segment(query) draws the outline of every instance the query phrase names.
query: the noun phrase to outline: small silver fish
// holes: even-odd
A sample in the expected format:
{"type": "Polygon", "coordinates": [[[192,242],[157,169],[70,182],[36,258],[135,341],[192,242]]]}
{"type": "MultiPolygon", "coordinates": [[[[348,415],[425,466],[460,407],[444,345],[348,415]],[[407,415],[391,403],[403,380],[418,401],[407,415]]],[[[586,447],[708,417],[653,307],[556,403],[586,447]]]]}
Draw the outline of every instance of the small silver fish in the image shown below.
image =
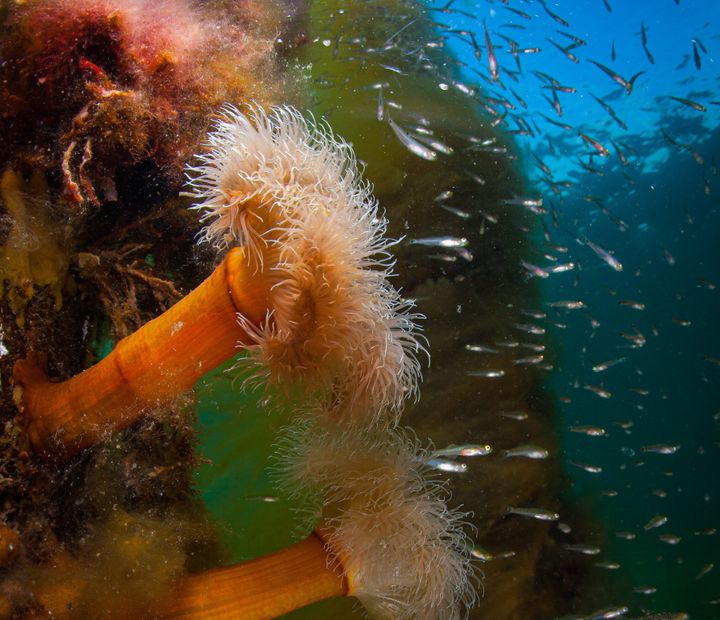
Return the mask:
{"type": "Polygon", "coordinates": [[[511,514],[532,518],[545,521],[555,521],[559,519],[559,514],[555,512],[541,508],[523,507],[508,507],[507,512],[511,514]]]}
{"type": "Polygon", "coordinates": [[[459,238],[453,237],[430,237],[426,238],[412,239],[408,242],[412,245],[419,245],[431,247],[456,248],[462,248],[467,247],[469,243],[467,239],[463,237],[459,238]]]}
{"type": "Polygon", "coordinates": [[[589,473],[597,474],[602,472],[602,467],[585,463],[574,461],[567,461],[571,466],[577,467],[586,471],[589,473]]]}
{"type": "Polygon", "coordinates": [[[634,300],[621,300],[618,302],[620,306],[621,305],[640,311],[645,310],[645,304],[634,300]]]}
{"type": "Polygon", "coordinates": [[[485,38],[486,48],[488,56],[488,67],[490,71],[491,78],[493,82],[499,82],[499,67],[487,28],[485,21],[483,21],[483,25],[485,38]]]}
{"type": "Polygon", "coordinates": [[[586,308],[586,304],[582,301],[578,300],[560,300],[562,301],[550,302],[546,302],[546,305],[550,307],[567,309],[570,310],[586,308]]]}
{"type": "Polygon", "coordinates": [[[413,130],[416,134],[420,134],[422,136],[432,136],[434,132],[433,131],[433,130],[423,126],[413,126],[413,130]]]}
{"type": "Polygon", "coordinates": [[[563,547],[569,551],[580,553],[587,555],[596,555],[600,553],[600,548],[591,545],[579,544],[567,544],[563,547]]]}
{"type": "Polygon", "coordinates": [[[387,70],[397,74],[400,75],[407,75],[407,73],[406,73],[399,68],[391,65],[384,64],[378,63],[378,67],[379,66],[387,70]]]}
{"type": "Polygon", "coordinates": [[[528,413],[523,411],[503,411],[499,412],[501,416],[506,418],[518,421],[523,421],[528,419],[528,413]]]}
{"type": "Polygon", "coordinates": [[[696,536],[712,536],[716,534],[717,532],[717,528],[711,527],[709,528],[705,528],[701,530],[698,530],[692,533],[696,536]]]}
{"type": "Polygon", "coordinates": [[[626,357],[622,357],[617,359],[609,360],[595,365],[591,368],[594,372],[599,373],[604,371],[612,367],[624,362],[628,359],[626,357]]]}
{"type": "Polygon", "coordinates": [[[629,346],[632,348],[642,348],[646,343],[646,339],[644,335],[636,329],[634,333],[630,333],[624,332],[619,335],[623,338],[633,343],[629,346]]]}
{"type": "Polygon", "coordinates": [[[474,96],[477,91],[477,89],[470,86],[461,82],[454,80],[452,83],[455,88],[462,93],[468,96],[474,96]]]}
{"type": "Polygon", "coordinates": [[[668,517],[663,515],[657,515],[651,519],[644,527],[646,531],[660,527],[664,525],[668,522],[668,517]]]}
{"type": "Polygon", "coordinates": [[[572,432],[584,434],[588,436],[607,436],[607,432],[604,428],[588,425],[577,425],[569,427],[569,431],[572,432]]]}
{"type": "Polygon", "coordinates": [[[682,540],[679,536],[671,534],[663,534],[658,537],[660,541],[664,542],[671,545],[677,545],[682,540]]]}
{"type": "Polygon", "coordinates": [[[563,253],[567,253],[570,249],[566,246],[553,244],[548,242],[548,247],[552,250],[556,252],[563,253]]]}
{"type": "Polygon", "coordinates": [[[488,370],[467,371],[466,375],[471,377],[494,378],[499,378],[505,376],[505,371],[501,369],[490,369],[488,370]]]}
{"type": "Polygon", "coordinates": [[[422,144],[407,133],[388,116],[387,121],[400,141],[410,152],[419,157],[428,161],[435,161],[437,158],[437,152],[429,148],[422,144]]]}
{"type": "Polygon", "coordinates": [[[578,239],[577,241],[582,244],[587,245],[599,257],[607,264],[616,271],[623,271],[623,265],[608,251],[588,240],[582,241],[578,239]]]}
{"type": "Polygon", "coordinates": [[[611,398],[612,394],[611,392],[601,387],[590,384],[583,385],[584,389],[588,390],[594,393],[598,396],[604,399],[608,399],[611,398]]]}
{"type": "Polygon", "coordinates": [[[465,457],[484,456],[491,454],[493,450],[492,446],[488,444],[481,445],[477,444],[465,444],[461,445],[451,445],[441,449],[435,450],[432,453],[433,457],[454,457],[461,456],[465,457]]]}
{"type": "Polygon", "coordinates": [[[465,174],[466,174],[474,181],[480,185],[485,185],[486,181],[472,172],[467,170],[464,170],[465,174]]]}
{"type": "Polygon", "coordinates": [[[456,216],[462,219],[468,220],[472,215],[468,212],[449,205],[443,204],[438,205],[443,209],[456,216]]]}
{"type": "Polygon", "coordinates": [[[675,454],[681,447],[680,445],[660,444],[654,444],[650,445],[644,446],[642,448],[643,452],[654,453],[668,455],[675,454]]]}
{"type": "Polygon", "coordinates": [[[483,224],[485,219],[486,220],[491,223],[493,224],[497,224],[498,222],[498,217],[495,215],[487,212],[480,209],[478,209],[478,212],[484,217],[483,224]]]}
{"type": "Polygon", "coordinates": [[[543,319],[547,317],[546,313],[542,312],[535,311],[529,310],[521,310],[521,313],[526,316],[528,316],[537,320],[543,319]]]}
{"type": "Polygon", "coordinates": [[[505,457],[523,457],[533,459],[545,459],[549,456],[549,452],[545,449],[535,445],[531,445],[521,445],[505,451],[505,457]]]}
{"type": "Polygon", "coordinates": [[[517,329],[531,334],[542,335],[546,333],[545,329],[539,326],[532,324],[522,324],[516,323],[512,325],[517,329]]]}
{"type": "Polygon", "coordinates": [[[606,620],[622,616],[628,613],[629,609],[627,606],[618,606],[614,607],[608,607],[594,612],[587,616],[585,620],[606,620]]]}
{"type": "Polygon", "coordinates": [[[522,197],[516,195],[511,199],[501,199],[499,204],[508,205],[521,206],[529,208],[539,208],[543,206],[543,199],[541,198],[537,199],[522,197]]]}
{"type": "Polygon", "coordinates": [[[495,556],[491,553],[485,549],[474,543],[470,549],[470,555],[475,558],[483,562],[491,561],[495,556]]]}
{"type": "Polygon", "coordinates": [[[560,273],[566,272],[575,269],[576,265],[573,261],[568,263],[560,264],[551,266],[546,268],[546,271],[551,274],[560,273]]]}
{"type": "Polygon", "coordinates": [[[709,563],[704,565],[696,576],[695,578],[696,580],[700,579],[709,573],[714,567],[714,563],[709,563]]]}
{"type": "Polygon", "coordinates": [[[618,570],[621,566],[619,563],[611,561],[601,561],[595,563],[595,566],[606,569],[611,570],[618,570]]]}
{"type": "Polygon", "coordinates": [[[532,343],[521,343],[521,345],[525,348],[539,353],[545,351],[546,347],[546,346],[542,344],[532,343]]]}
{"type": "Polygon", "coordinates": [[[443,142],[436,138],[420,138],[420,140],[424,141],[427,145],[436,151],[442,153],[446,155],[451,155],[454,153],[454,149],[443,142]]]}
{"type": "Polygon", "coordinates": [[[516,358],[511,362],[515,365],[538,365],[544,361],[544,355],[535,355],[537,356],[532,356],[521,358],[516,358]]]}
{"type": "Polygon", "coordinates": [[[539,277],[545,279],[549,277],[549,273],[544,269],[540,267],[525,261],[521,261],[521,265],[533,276],[539,277]]]}
{"type": "Polygon", "coordinates": [[[467,464],[457,462],[453,460],[440,458],[431,458],[426,461],[426,465],[434,469],[445,472],[454,473],[466,473],[468,468],[467,464]]]}
{"type": "Polygon", "coordinates": [[[499,353],[499,350],[487,346],[481,345],[465,344],[465,350],[473,352],[488,353],[495,354],[499,353]]]}

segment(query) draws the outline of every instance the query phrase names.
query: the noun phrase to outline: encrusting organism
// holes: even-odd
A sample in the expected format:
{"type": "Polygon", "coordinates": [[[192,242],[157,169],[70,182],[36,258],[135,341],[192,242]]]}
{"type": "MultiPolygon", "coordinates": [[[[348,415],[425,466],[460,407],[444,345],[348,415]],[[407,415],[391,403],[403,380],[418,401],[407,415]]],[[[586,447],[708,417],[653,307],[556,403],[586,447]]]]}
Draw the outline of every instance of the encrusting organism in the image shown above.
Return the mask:
{"type": "Polygon", "coordinates": [[[12,129],[7,132],[8,144],[0,145],[0,160],[6,149],[15,149],[19,160],[26,159],[47,169],[61,168],[66,204],[74,211],[102,207],[118,199],[125,176],[134,166],[152,166],[157,182],[178,183],[184,167],[205,130],[208,116],[222,101],[243,99],[250,86],[255,97],[265,99],[273,88],[261,82],[272,70],[272,39],[267,35],[277,29],[276,10],[270,2],[245,1],[220,12],[215,5],[177,0],[81,0],[38,0],[16,4],[3,23],[2,59],[3,96],[0,102],[0,127],[12,129]]]}
{"type": "Polygon", "coordinates": [[[47,381],[37,355],[17,363],[15,371],[16,396],[25,418],[28,439],[34,448],[51,456],[71,456],[115,430],[127,427],[136,419],[194,384],[202,376],[244,346],[252,353],[244,365],[262,368],[256,375],[272,384],[296,384],[334,416],[366,423],[384,417],[394,423],[406,398],[416,394],[420,373],[417,316],[388,281],[392,268],[385,231],[386,221],[378,212],[370,187],[361,180],[351,147],[292,108],[275,108],[269,117],[256,107],[250,116],[228,107],[209,139],[209,150],[191,171],[193,195],[204,200],[197,206],[209,221],[203,235],[221,248],[238,243],[206,281],[172,308],[117,344],[110,355],[79,375],[59,384],[47,381]]]}
{"type": "MultiPolygon", "coordinates": [[[[275,42],[289,26],[291,14],[274,0],[243,0],[239,2],[199,2],[184,0],[29,0],[0,3],[0,234],[0,302],[8,307],[19,330],[4,328],[16,356],[45,345],[52,333],[69,335],[75,327],[69,319],[83,325],[89,340],[120,339],[179,299],[176,289],[196,285],[208,254],[192,251],[193,220],[178,197],[187,165],[207,133],[213,112],[226,101],[245,101],[249,95],[266,104],[278,100],[289,76],[281,68],[275,42]],[[41,310],[49,298],[55,304],[51,314],[41,310]],[[40,331],[28,327],[34,322],[44,326],[40,331]],[[112,323],[110,334],[104,324],[106,317],[112,323]]],[[[86,365],[84,347],[51,348],[50,361],[64,379],[86,365]]],[[[10,364],[2,370],[6,388],[10,364]]]]}

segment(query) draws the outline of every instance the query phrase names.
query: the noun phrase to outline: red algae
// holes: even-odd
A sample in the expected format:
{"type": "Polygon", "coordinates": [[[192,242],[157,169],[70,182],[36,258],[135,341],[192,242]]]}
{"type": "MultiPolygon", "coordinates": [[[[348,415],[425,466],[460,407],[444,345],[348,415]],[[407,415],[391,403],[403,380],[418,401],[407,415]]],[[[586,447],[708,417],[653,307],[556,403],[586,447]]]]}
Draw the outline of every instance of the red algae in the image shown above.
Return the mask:
{"type": "MultiPolygon", "coordinates": [[[[46,168],[62,167],[66,201],[73,206],[100,205],[114,198],[115,175],[120,168],[150,161],[167,181],[178,184],[183,166],[192,154],[214,108],[225,101],[265,100],[269,87],[259,82],[262,77],[273,75],[275,30],[269,30],[271,19],[259,19],[256,3],[238,3],[225,15],[181,0],[129,0],[120,4],[111,0],[53,0],[31,2],[15,8],[8,16],[2,54],[8,61],[0,71],[4,84],[0,115],[2,124],[12,124],[12,131],[5,132],[21,139],[9,146],[7,154],[46,168]]],[[[264,12],[274,14],[272,2],[264,12]]]]}

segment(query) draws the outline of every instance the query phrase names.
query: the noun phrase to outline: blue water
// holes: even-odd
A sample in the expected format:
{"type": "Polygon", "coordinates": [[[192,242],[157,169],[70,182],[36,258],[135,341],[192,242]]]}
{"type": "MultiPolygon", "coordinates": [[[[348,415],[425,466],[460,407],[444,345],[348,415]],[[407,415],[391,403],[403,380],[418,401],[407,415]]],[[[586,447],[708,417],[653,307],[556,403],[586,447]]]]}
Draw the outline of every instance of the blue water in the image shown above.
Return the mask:
{"type": "MultiPolygon", "coordinates": [[[[713,1],[613,1],[611,14],[600,0],[547,2],[548,8],[570,24],[567,28],[554,21],[537,2],[455,2],[449,7],[476,14],[475,20],[458,13],[433,12],[434,17],[454,29],[473,31],[483,56],[478,61],[468,36],[451,34],[446,42],[457,58],[467,64],[462,72],[467,84],[481,87],[481,97],[500,95],[515,104],[502,127],[511,132],[521,127],[511,116],[516,113],[541,135],[517,135],[535,197],[556,212],[541,217],[551,243],[569,248],[564,255],[539,242],[536,265],[551,266],[544,253],[579,265],[574,271],[553,275],[540,283],[544,301],[581,300],[587,307],[578,311],[545,307],[550,334],[560,350],[549,381],[558,395],[559,423],[570,498],[598,517],[595,530],[575,534],[602,548],[596,562],[618,562],[617,572],[627,589],[621,600],[607,601],[630,606],[630,611],[686,611],[693,618],[720,618],[720,542],[713,530],[720,524],[717,475],[720,470],[720,366],[710,358],[720,358],[719,285],[720,179],[716,173],[720,152],[720,3],[713,1]],[[544,97],[552,93],[533,72],[540,71],[577,90],[573,93],[557,92],[563,113],[561,118],[544,97]],[[482,20],[486,23],[498,59],[500,84],[490,84],[479,75],[490,77],[482,20]],[[539,53],[520,54],[522,72],[514,82],[504,69],[518,70],[502,34],[539,53]],[[642,70],[630,95],[587,59],[593,59],[627,78],[642,70]],[[610,250],[623,266],[621,273],[612,269],[577,238],[610,250]],[[575,64],[547,41],[548,37],[565,47],[571,43],[558,29],[588,42],[570,51],[580,60],[575,64]],[[550,169],[553,181],[566,180],[573,184],[553,193],[533,155],[550,169]],[[604,427],[608,436],[594,437],[569,431],[572,425],[604,427]],[[608,148],[610,156],[602,157],[577,134],[581,131],[608,148]],[[681,446],[673,455],[642,451],[653,443],[681,446]],[[620,333],[641,332],[647,343],[636,349],[620,333]],[[628,129],[613,121],[590,93],[609,104],[628,129]],[[627,360],[600,373],[592,370],[594,364],[623,357],[627,360]],[[664,526],[647,530],[643,527],[657,514],[669,518],[664,526]],[[653,65],[641,45],[640,28],[644,20],[653,65]],[[707,108],[702,113],[668,97],[691,99],[707,108]],[[699,38],[707,53],[698,46],[701,68],[695,65],[692,38],[699,38]],[[693,148],[697,155],[669,143],[660,128],[675,141],[693,148]],[[597,385],[611,394],[605,399],[585,387],[597,385]],[[641,302],[644,311],[620,304],[620,299],[641,302]],[[616,153],[611,138],[628,157],[625,166],[616,153]],[[572,462],[597,466],[603,470],[593,474],[572,462]],[[575,129],[562,129],[549,123],[541,114],[575,129]],[[508,6],[529,13],[530,21],[511,12],[508,6]],[[657,589],[649,594],[632,591],[641,585],[657,589]],[[635,539],[618,538],[617,532],[631,532],[635,539]],[[586,172],[578,160],[600,171],[586,172]],[[524,110],[510,88],[528,105],[524,110]]],[[[609,569],[599,566],[592,579],[602,582],[609,569]]]]}

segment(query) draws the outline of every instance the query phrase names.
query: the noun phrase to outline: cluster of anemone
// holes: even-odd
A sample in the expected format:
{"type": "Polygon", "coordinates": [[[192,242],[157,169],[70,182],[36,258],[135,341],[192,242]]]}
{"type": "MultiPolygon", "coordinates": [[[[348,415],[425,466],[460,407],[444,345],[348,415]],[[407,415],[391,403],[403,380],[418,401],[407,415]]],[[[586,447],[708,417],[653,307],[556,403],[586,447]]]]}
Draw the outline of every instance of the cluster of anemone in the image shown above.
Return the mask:
{"type": "Polygon", "coordinates": [[[234,243],[246,248],[248,265],[268,281],[271,308],[262,326],[253,330],[250,363],[261,369],[268,382],[282,384],[298,379],[309,390],[313,413],[291,428],[279,449],[281,478],[289,492],[320,499],[321,532],[349,582],[349,589],[376,618],[457,618],[474,602],[473,575],[461,514],[447,508],[445,487],[431,480],[424,463],[428,455],[396,425],[405,399],[416,394],[420,377],[418,316],[388,281],[393,269],[385,218],[380,214],[370,185],[362,180],[351,146],[335,136],[329,128],[288,107],[278,107],[269,114],[255,107],[247,114],[227,107],[209,138],[209,149],[191,171],[192,194],[206,224],[201,237],[221,250],[234,243]]]}
{"type": "Polygon", "coordinates": [[[250,380],[291,389],[298,417],[280,448],[279,476],[292,493],[317,500],[316,533],[299,545],[256,562],[188,577],[167,610],[175,618],[226,606],[240,618],[267,617],[328,596],[355,595],[372,615],[379,618],[459,619],[475,603],[474,578],[462,514],[448,508],[446,488],[430,476],[419,442],[397,426],[407,397],[417,396],[424,347],[414,308],[389,282],[393,267],[385,217],[380,213],[370,185],[362,180],[352,148],[327,128],[289,107],[274,107],[269,114],[253,106],[246,113],[225,106],[196,165],[189,170],[191,195],[205,227],[199,236],[216,247],[222,258],[212,275],[176,305],[123,340],[104,360],[64,383],[51,383],[33,358],[16,364],[14,378],[27,423],[29,443],[53,459],[70,456],[148,413],[243,348],[250,380]],[[287,573],[273,587],[257,577],[265,571],[276,571],[293,559],[305,568],[287,573]]]}

